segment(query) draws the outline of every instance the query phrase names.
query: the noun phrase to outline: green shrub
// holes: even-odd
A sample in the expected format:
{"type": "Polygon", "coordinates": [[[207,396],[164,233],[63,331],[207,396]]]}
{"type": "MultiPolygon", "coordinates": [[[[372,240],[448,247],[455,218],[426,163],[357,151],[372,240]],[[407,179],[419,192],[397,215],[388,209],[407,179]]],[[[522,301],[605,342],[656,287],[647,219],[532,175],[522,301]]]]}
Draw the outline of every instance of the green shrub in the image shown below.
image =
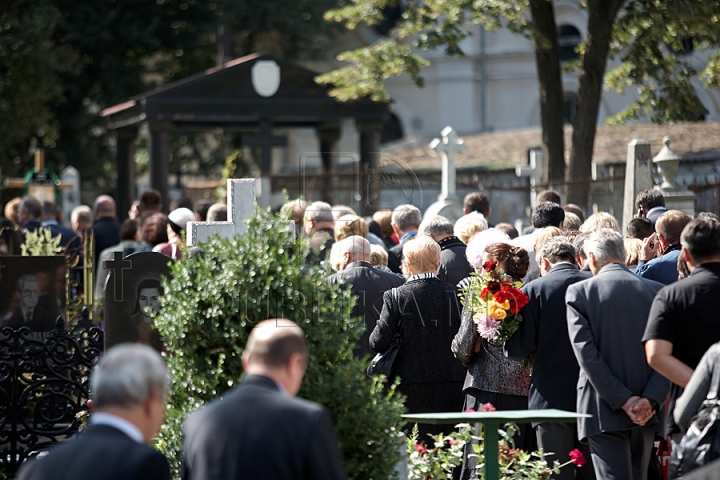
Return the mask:
{"type": "Polygon", "coordinates": [[[305,267],[304,259],[309,250],[308,239],[296,239],[286,219],[261,212],[249,222],[248,234],[231,239],[216,239],[203,245],[205,254],[176,262],[172,268],[172,279],[165,282],[161,312],[155,321],[165,340],[167,365],[174,384],[168,407],[168,419],[158,439],[159,448],[167,454],[177,474],[181,449],[181,425],[187,414],[237,385],[242,376],[241,355],[249,333],[255,324],[267,318],[285,317],[297,322],[307,334],[310,350],[309,365],[299,396],[318,402],[330,410],[340,437],[349,476],[355,479],[383,479],[391,477],[394,466],[400,459],[400,447],[404,443],[397,430],[398,420],[404,409],[399,394],[366,377],[363,370],[368,361],[354,358],[351,352],[364,327],[362,320],[349,318],[355,300],[346,290],[324,284],[329,272],[319,266],[305,267]]]}

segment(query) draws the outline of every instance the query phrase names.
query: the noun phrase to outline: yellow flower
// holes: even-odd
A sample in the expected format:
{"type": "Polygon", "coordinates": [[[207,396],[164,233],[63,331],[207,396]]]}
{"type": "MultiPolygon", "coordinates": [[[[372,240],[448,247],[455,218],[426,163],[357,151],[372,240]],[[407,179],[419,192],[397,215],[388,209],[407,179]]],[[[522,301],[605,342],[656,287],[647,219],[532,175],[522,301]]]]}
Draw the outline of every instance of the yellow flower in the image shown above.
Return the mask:
{"type": "Polygon", "coordinates": [[[505,310],[501,308],[495,308],[493,312],[493,317],[499,320],[502,320],[506,318],[507,314],[505,310]]]}

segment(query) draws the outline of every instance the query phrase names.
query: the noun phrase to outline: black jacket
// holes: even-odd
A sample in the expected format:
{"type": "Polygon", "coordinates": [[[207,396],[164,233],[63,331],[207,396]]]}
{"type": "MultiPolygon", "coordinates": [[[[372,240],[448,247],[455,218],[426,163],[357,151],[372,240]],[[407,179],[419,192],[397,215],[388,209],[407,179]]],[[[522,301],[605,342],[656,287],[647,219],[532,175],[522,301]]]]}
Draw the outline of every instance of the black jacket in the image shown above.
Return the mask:
{"type": "Polygon", "coordinates": [[[160,452],[148,445],[136,442],[121,431],[109,425],[91,425],[75,439],[63,443],[52,449],[47,456],[27,464],[19,472],[18,480],[129,480],[170,480],[170,473],[167,461],[160,452]]]}
{"type": "Polygon", "coordinates": [[[342,455],[329,412],[320,405],[282,393],[273,379],[258,375],[247,375],[241,384],[226,396],[214,401],[188,417],[184,427],[182,480],[266,479],[281,480],[342,480],[348,478],[342,463],[342,455]]]}
{"type": "MultiPolygon", "coordinates": [[[[402,318],[400,329],[402,341],[402,349],[393,366],[393,374],[401,377],[401,383],[407,384],[414,383],[461,381],[465,378],[465,369],[460,361],[455,358],[451,351],[451,343],[460,326],[460,308],[456,287],[434,278],[411,280],[398,288],[399,311],[402,318]]],[[[392,307],[391,292],[386,290],[383,300],[383,310],[375,328],[370,337],[370,347],[376,352],[382,352],[388,349],[397,328],[398,319],[392,316],[392,307]]]]}
{"type": "Polygon", "coordinates": [[[402,254],[403,246],[411,239],[415,238],[416,234],[415,235],[405,236],[402,238],[398,244],[388,250],[388,267],[394,272],[399,273],[403,273],[401,268],[402,262],[402,254]]]}
{"type": "Polygon", "coordinates": [[[367,262],[352,262],[344,270],[333,275],[328,278],[328,283],[348,284],[352,292],[358,299],[351,313],[352,317],[360,317],[364,320],[365,330],[361,336],[355,352],[357,356],[374,354],[369,345],[369,336],[374,329],[381,312],[383,303],[383,293],[391,288],[400,286],[404,283],[404,279],[396,275],[375,269],[367,262]]]}
{"type": "Polygon", "coordinates": [[[100,253],[104,250],[120,243],[120,234],[121,224],[117,218],[104,216],[96,219],[92,226],[92,230],[94,234],[95,244],[95,265],[97,265],[100,253]]]}
{"type": "Polygon", "coordinates": [[[437,275],[439,279],[453,285],[457,286],[460,281],[470,276],[474,269],[469,263],[466,257],[466,245],[456,237],[452,236],[444,239],[437,243],[441,248],[440,268],[437,275]]]}
{"type": "Polygon", "coordinates": [[[504,345],[505,352],[510,358],[521,361],[528,357],[532,358],[533,372],[529,390],[528,409],[558,409],[575,412],[576,404],[576,393],[579,371],[579,366],[570,342],[566,317],[565,295],[568,287],[573,284],[592,277],[591,273],[578,270],[573,264],[562,263],[554,266],[546,275],[527,284],[521,290],[529,297],[529,303],[520,312],[523,319],[514,335],[504,345]]]}

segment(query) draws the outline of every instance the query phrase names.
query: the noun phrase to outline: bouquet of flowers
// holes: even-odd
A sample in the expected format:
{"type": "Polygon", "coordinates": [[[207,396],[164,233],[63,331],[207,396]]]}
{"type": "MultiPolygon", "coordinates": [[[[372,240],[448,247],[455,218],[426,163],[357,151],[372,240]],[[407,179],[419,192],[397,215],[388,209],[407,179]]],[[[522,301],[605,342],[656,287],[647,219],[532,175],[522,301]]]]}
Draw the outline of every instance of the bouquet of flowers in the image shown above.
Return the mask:
{"type": "Polygon", "coordinates": [[[519,312],[529,301],[527,296],[518,289],[522,286],[522,282],[515,282],[499,268],[497,262],[492,259],[484,263],[481,271],[474,274],[463,291],[462,299],[463,305],[471,311],[479,333],[485,340],[501,343],[509,339],[517,330],[522,318],[519,312]]]}

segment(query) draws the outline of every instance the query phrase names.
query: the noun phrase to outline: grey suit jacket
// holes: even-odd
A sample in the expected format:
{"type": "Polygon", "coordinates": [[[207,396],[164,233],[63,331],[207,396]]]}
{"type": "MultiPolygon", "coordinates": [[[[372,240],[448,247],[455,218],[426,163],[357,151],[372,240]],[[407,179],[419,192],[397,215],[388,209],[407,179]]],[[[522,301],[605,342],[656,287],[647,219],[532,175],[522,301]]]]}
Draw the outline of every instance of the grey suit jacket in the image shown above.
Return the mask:
{"type": "MultiPolygon", "coordinates": [[[[566,295],[568,328],[573,350],[580,366],[577,397],[577,412],[591,414],[592,418],[578,420],[579,439],[600,433],[627,430],[637,427],[621,408],[630,396],[636,395],[650,399],[662,406],[669,389],[669,382],[647,364],[644,348],[641,341],[654,295],[664,286],[659,283],[638,277],[625,267],[618,264],[605,265],[595,277],[569,286],[566,295]]],[[[647,423],[661,431],[657,415],[647,423]]]]}

